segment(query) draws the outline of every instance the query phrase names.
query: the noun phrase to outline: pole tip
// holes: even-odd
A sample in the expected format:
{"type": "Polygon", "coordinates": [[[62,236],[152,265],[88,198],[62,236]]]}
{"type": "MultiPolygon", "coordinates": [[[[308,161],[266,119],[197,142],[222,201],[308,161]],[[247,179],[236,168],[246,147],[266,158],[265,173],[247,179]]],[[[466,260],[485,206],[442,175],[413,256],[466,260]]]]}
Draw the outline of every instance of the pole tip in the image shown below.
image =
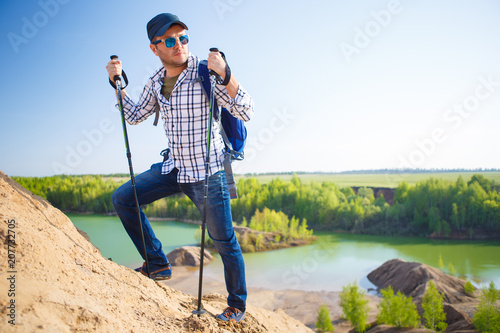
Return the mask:
{"type": "Polygon", "coordinates": [[[198,317],[201,315],[205,314],[207,312],[203,309],[199,309],[197,310],[193,310],[192,313],[198,315],[198,317]]]}

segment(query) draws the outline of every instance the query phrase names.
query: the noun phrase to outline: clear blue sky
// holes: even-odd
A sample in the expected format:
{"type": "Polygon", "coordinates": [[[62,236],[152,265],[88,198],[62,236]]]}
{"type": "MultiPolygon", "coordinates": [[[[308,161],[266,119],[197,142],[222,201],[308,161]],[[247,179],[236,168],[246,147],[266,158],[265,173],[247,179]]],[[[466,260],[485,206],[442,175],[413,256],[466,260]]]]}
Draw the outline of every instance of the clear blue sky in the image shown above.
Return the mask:
{"type": "MultiPolygon", "coordinates": [[[[417,168],[500,168],[500,2],[495,0],[471,1],[446,0],[352,1],[282,1],[244,0],[172,1],[120,1],[32,0],[26,1],[2,1],[0,5],[1,98],[0,169],[11,176],[44,176],[62,173],[71,174],[128,173],[119,113],[114,109],[115,95],[107,80],[105,66],[111,54],[119,54],[131,82],[128,91],[136,98],[150,74],[160,66],[159,61],[149,49],[145,26],[149,19],[161,12],[175,12],[189,27],[191,52],[205,59],[211,46],[217,46],[225,52],[234,74],[255,100],[255,117],[247,125],[249,133],[246,160],[235,165],[236,172],[333,171],[410,167],[417,168]]],[[[141,172],[160,159],[158,152],[168,145],[163,130],[152,125],[153,118],[137,126],[128,127],[135,172],[141,172]]]]}

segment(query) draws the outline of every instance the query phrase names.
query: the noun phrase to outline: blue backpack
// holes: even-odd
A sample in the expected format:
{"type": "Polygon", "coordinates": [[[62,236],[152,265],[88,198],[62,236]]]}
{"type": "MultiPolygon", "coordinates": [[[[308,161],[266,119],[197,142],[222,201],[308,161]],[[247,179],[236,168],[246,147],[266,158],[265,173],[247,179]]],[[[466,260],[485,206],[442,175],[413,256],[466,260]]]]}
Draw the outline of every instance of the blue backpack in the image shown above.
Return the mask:
{"type": "MultiPolygon", "coordinates": [[[[220,116],[221,130],[221,135],[224,141],[228,155],[224,161],[224,168],[226,176],[226,180],[231,199],[237,199],[237,190],[231,165],[232,160],[244,160],[244,148],[246,143],[247,131],[243,121],[234,117],[227,109],[218,107],[217,103],[214,99],[213,112],[214,120],[218,122],[220,116]]],[[[200,81],[207,100],[210,100],[211,88],[208,66],[206,60],[204,60],[199,62],[199,81],[200,81]]]]}
{"type": "MultiPolygon", "coordinates": [[[[221,134],[224,140],[227,150],[230,155],[232,160],[244,160],[244,148],[246,144],[247,135],[247,131],[243,121],[235,117],[225,108],[219,108],[216,101],[214,99],[214,117],[215,121],[220,121],[222,126],[221,129],[221,134]]],[[[200,80],[205,94],[208,100],[211,93],[211,87],[209,75],[209,71],[207,65],[207,60],[200,61],[199,68],[200,80]]]]}

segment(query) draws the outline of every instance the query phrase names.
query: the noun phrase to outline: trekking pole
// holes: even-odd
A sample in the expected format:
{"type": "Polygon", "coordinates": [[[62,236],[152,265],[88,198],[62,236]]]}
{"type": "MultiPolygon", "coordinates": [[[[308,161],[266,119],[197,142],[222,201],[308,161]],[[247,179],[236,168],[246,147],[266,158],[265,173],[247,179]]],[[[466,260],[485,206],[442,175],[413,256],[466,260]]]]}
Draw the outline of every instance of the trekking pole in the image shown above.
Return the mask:
{"type": "MultiPolygon", "coordinates": [[[[121,93],[122,89],[128,85],[128,80],[126,75],[124,71],[121,72],[126,84],[123,88],[120,75],[115,75],[113,79],[114,83],[110,80],[110,84],[116,89],[118,104],[120,110],[123,130],[126,150],[126,154],[128,161],[129,168],[132,188],[134,196],[138,220],[139,222],[140,232],[143,248],[143,253],[145,261],[147,273],[147,277],[151,278],[149,265],[145,242],[142,220],[140,212],[140,208],[135,184],[135,179],[132,164],[131,154],[130,150],[125,117],[123,108],[122,97],[121,93]]],[[[117,55],[110,56],[111,60],[119,60],[117,55]]]]}
{"type": "MultiPolygon", "coordinates": [[[[208,200],[208,182],[209,174],[210,156],[211,136],[212,128],[213,112],[214,100],[215,80],[211,80],[211,89],[209,105],[209,113],[207,135],[207,142],[205,162],[205,171],[204,194],[204,207],[202,219],[201,253],[200,258],[199,285],[198,291],[198,295],[197,310],[193,310],[192,313],[199,316],[207,312],[201,308],[202,288],[204,257],[205,235],[206,223],[208,200]]],[[[214,71],[210,69],[210,74],[216,76],[220,76],[214,71]]],[[[220,51],[216,48],[210,48],[211,53],[220,51]]]]}

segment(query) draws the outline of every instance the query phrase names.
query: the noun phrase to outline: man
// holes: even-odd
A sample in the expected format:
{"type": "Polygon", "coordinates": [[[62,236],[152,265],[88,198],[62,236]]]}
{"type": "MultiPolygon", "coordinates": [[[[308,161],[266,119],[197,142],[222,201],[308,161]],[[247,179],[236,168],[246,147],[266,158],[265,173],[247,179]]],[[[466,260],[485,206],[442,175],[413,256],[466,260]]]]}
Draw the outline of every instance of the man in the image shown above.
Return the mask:
{"type": "MultiPolygon", "coordinates": [[[[163,66],[149,79],[138,102],[134,103],[124,90],[122,94],[125,116],[129,124],[137,124],[159,111],[163,119],[165,132],[168,139],[170,152],[161,163],[153,164],[150,169],[135,177],[137,194],[140,205],[148,204],[161,198],[182,192],[189,197],[201,212],[207,208],[207,225],[208,233],[220,255],[224,265],[228,307],[216,317],[223,320],[244,320],[247,295],[243,256],[233,228],[229,194],[223,169],[223,163],[225,156],[225,148],[217,122],[213,122],[210,153],[208,206],[204,207],[205,158],[209,115],[209,102],[203,92],[198,71],[199,60],[188,51],[189,37],[186,32],[187,26],[174,14],[164,13],[156,16],[146,26],[152,52],[159,58],[163,66]]],[[[208,59],[208,68],[218,73],[227,85],[217,85],[213,93],[219,105],[227,108],[232,115],[246,122],[253,116],[253,100],[229,71],[226,78],[226,64],[219,52],[210,52],[208,59]]],[[[129,181],[116,190],[112,197],[113,205],[125,228],[138,250],[143,255],[139,224],[131,183],[129,181]]],[[[156,237],[146,216],[141,210],[146,249],[150,266],[151,278],[158,280],[170,279],[172,273],[168,260],[162,249],[161,241],[156,237]]],[[[121,74],[121,61],[113,60],[106,65],[110,79],[121,74]]],[[[145,264],[135,270],[145,275],[145,264]]]]}

